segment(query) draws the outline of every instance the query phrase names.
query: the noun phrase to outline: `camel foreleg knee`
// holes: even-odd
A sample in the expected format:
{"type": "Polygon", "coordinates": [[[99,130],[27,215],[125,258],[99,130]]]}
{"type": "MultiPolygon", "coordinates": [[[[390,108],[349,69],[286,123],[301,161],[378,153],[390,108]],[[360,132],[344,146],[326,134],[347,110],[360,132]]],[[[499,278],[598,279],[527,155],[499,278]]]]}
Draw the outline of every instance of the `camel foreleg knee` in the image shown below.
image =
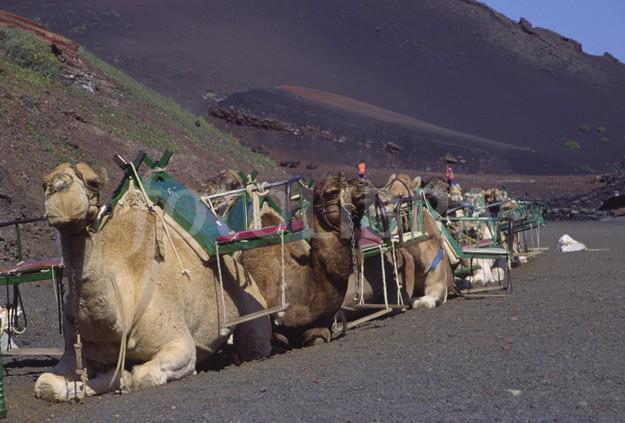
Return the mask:
{"type": "Polygon", "coordinates": [[[168,381],[180,379],[194,372],[196,364],[196,350],[192,338],[188,338],[177,340],[170,343],[160,349],[153,359],[143,364],[135,366],[132,370],[132,381],[131,390],[137,390],[164,384],[168,381]]]}

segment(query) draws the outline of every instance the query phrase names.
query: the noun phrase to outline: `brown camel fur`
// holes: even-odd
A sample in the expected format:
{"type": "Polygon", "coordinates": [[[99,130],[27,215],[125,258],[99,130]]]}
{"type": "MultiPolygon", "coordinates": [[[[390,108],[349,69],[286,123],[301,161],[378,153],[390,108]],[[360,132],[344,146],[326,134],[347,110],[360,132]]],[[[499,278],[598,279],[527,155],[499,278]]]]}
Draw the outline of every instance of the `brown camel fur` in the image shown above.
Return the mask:
{"type": "MultiPolygon", "coordinates": [[[[454,275],[449,262],[446,257],[431,271],[431,266],[443,245],[442,234],[431,215],[424,208],[423,212],[425,233],[429,238],[424,241],[409,242],[401,248],[405,262],[410,261],[406,257],[411,256],[413,261],[412,268],[414,272],[414,288],[410,294],[412,307],[421,307],[432,308],[446,302],[448,290],[455,290],[454,275]]],[[[390,177],[384,189],[386,196],[391,199],[414,196],[414,190],[420,182],[419,178],[414,179],[404,174],[398,174],[390,177]]],[[[408,229],[408,222],[403,221],[404,228],[408,229]]],[[[391,200],[391,209],[394,207],[391,200]]]]}
{"type": "MultiPolygon", "coordinates": [[[[348,291],[342,306],[345,317],[352,319],[368,312],[364,310],[359,310],[354,307],[358,304],[358,299],[355,295],[360,295],[360,285],[357,280],[362,269],[362,302],[369,304],[380,303],[384,302],[384,281],[382,267],[386,276],[387,296],[389,304],[395,304],[399,302],[398,285],[395,277],[392,250],[380,256],[373,256],[364,258],[364,263],[361,262],[362,258],[360,254],[358,260],[358,272],[350,275],[348,291]]],[[[397,275],[401,284],[399,294],[403,303],[408,304],[414,289],[414,259],[405,250],[398,248],[395,251],[395,259],[397,266],[397,275]]],[[[367,209],[375,200],[375,194],[381,191],[369,181],[362,179],[354,179],[349,182],[353,202],[358,208],[367,209]]]]}
{"type": "MultiPolygon", "coordinates": [[[[215,260],[206,265],[171,225],[168,230],[158,215],[160,209],[150,206],[141,192],[132,185],[97,231],[94,220],[98,210],[97,203],[103,178],[84,163],[74,165],[62,164],[44,178],[46,215],[50,224],[58,229],[61,235],[64,259],[70,283],[70,291],[65,304],[65,354],[52,372],[41,375],[35,385],[35,396],[51,401],[67,401],[75,397],[96,395],[116,389],[133,390],[165,383],[193,373],[197,363],[215,351],[226,341],[228,334],[220,331],[223,320],[223,304],[217,288],[215,260]],[[74,321],[80,330],[83,362],[89,378],[85,386],[79,381],[75,390],[74,321]],[[124,369],[119,353],[126,339],[126,359],[134,365],[129,372],[124,369]],[[122,363],[121,372],[116,372],[116,363],[122,363]],[[181,263],[176,259],[175,250],[179,254],[181,263]]],[[[267,307],[255,283],[231,257],[223,260],[226,314],[230,319],[267,307]]],[[[242,355],[267,356],[270,352],[270,319],[257,319],[245,328],[248,345],[240,345],[242,355]]]]}
{"type": "MultiPolygon", "coordinates": [[[[309,247],[305,240],[285,244],[285,275],[287,283],[286,300],[290,305],[283,317],[278,318],[274,327],[276,338],[282,342],[288,341],[290,345],[308,345],[321,341],[329,342],[331,337],[330,328],[333,317],[340,307],[346,292],[349,275],[352,271],[352,257],[351,240],[348,223],[349,219],[359,222],[363,209],[354,209],[346,182],[342,176],[325,178],[316,185],[313,196],[314,211],[311,225],[314,232],[309,247]]],[[[276,245],[245,251],[241,255],[239,260],[257,282],[263,295],[266,299],[269,307],[281,305],[281,245],[276,245]]],[[[269,210],[261,213],[263,226],[279,224],[280,220],[279,216],[269,210]]]]}

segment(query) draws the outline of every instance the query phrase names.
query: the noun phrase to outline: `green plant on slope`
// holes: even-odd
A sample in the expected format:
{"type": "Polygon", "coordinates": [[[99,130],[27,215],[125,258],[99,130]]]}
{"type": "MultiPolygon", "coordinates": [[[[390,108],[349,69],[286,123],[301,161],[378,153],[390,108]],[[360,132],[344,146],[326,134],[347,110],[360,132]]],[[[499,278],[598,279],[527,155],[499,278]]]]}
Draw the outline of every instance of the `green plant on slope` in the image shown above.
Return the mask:
{"type": "Polygon", "coordinates": [[[579,151],[581,148],[580,144],[577,141],[573,140],[568,140],[568,141],[564,143],[565,147],[572,151],[579,151]]]}
{"type": "Polygon", "coordinates": [[[602,137],[600,140],[600,142],[605,144],[609,143],[609,139],[606,137],[602,137]]]}
{"type": "Polygon", "coordinates": [[[590,126],[587,124],[582,124],[577,128],[582,132],[589,133],[591,130],[590,126]]]}
{"type": "MultiPolygon", "coordinates": [[[[170,98],[165,97],[146,87],[123,72],[100,59],[90,52],[81,49],[81,56],[87,63],[96,68],[116,85],[124,99],[121,103],[125,105],[131,105],[137,109],[151,110],[150,116],[144,116],[145,121],[137,122],[133,117],[134,110],[116,105],[108,104],[99,104],[101,120],[117,135],[133,140],[147,143],[159,149],[168,148],[175,148],[176,140],[185,139],[203,147],[209,148],[221,157],[229,157],[233,159],[244,158],[249,159],[256,168],[263,169],[275,168],[275,163],[266,156],[252,152],[241,145],[236,138],[213,127],[205,118],[195,116],[170,98]]],[[[93,98],[92,103],[99,101],[93,98]]]]}
{"type": "Polygon", "coordinates": [[[0,28],[0,49],[4,50],[6,56],[13,62],[20,66],[36,72],[46,78],[57,78],[61,73],[61,65],[59,61],[52,51],[51,48],[31,33],[17,29],[6,27],[0,28]]]}
{"type": "Polygon", "coordinates": [[[607,129],[603,126],[599,126],[597,129],[597,132],[602,135],[606,134],[607,133],[607,129]]]}

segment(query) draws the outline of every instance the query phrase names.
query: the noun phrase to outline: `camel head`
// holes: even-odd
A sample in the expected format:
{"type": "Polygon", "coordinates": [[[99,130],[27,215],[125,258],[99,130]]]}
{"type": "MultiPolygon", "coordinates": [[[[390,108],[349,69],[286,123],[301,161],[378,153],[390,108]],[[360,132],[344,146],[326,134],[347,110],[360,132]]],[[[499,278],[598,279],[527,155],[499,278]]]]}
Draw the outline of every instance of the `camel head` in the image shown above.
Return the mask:
{"type": "Polygon", "coordinates": [[[364,215],[365,211],[375,204],[378,194],[380,194],[380,190],[371,182],[365,179],[358,178],[349,180],[348,187],[356,212],[355,212],[359,220],[364,215]]]}
{"type": "Polygon", "coordinates": [[[245,187],[245,183],[240,176],[235,170],[227,169],[222,171],[216,176],[215,181],[221,186],[223,191],[229,191],[245,187]]]}
{"type": "Polygon", "coordinates": [[[58,229],[80,230],[90,224],[97,217],[100,190],[106,181],[106,173],[104,169],[95,170],[85,163],[80,163],[73,165],[64,162],[43,178],[43,187],[45,191],[45,214],[50,224],[58,229]]]}
{"type": "Polygon", "coordinates": [[[324,227],[328,230],[340,232],[341,228],[341,224],[346,218],[351,219],[354,223],[354,227],[358,228],[360,220],[364,211],[364,207],[354,201],[352,195],[353,191],[343,175],[339,174],[338,176],[327,176],[314,186],[313,201],[315,213],[324,227]]]}
{"type": "Polygon", "coordinates": [[[405,174],[392,174],[386,184],[384,188],[392,198],[399,197],[410,197],[413,195],[414,189],[420,187],[421,183],[421,177],[412,178],[405,174]]]}
{"type": "Polygon", "coordinates": [[[507,191],[497,188],[491,188],[483,191],[484,201],[488,204],[499,203],[508,199],[507,191]]]}

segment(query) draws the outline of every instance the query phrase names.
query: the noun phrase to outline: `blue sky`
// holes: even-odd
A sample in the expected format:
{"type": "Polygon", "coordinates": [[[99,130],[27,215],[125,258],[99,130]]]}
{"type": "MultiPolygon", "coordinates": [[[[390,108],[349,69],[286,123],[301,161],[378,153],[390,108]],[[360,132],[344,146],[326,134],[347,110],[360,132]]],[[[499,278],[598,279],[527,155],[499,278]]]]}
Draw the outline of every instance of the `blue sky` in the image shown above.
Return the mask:
{"type": "Polygon", "coordinates": [[[522,16],[528,19],[533,25],[548,28],[581,42],[586,53],[602,55],[606,50],[625,63],[625,0],[480,0],[516,21],[522,16]]]}

